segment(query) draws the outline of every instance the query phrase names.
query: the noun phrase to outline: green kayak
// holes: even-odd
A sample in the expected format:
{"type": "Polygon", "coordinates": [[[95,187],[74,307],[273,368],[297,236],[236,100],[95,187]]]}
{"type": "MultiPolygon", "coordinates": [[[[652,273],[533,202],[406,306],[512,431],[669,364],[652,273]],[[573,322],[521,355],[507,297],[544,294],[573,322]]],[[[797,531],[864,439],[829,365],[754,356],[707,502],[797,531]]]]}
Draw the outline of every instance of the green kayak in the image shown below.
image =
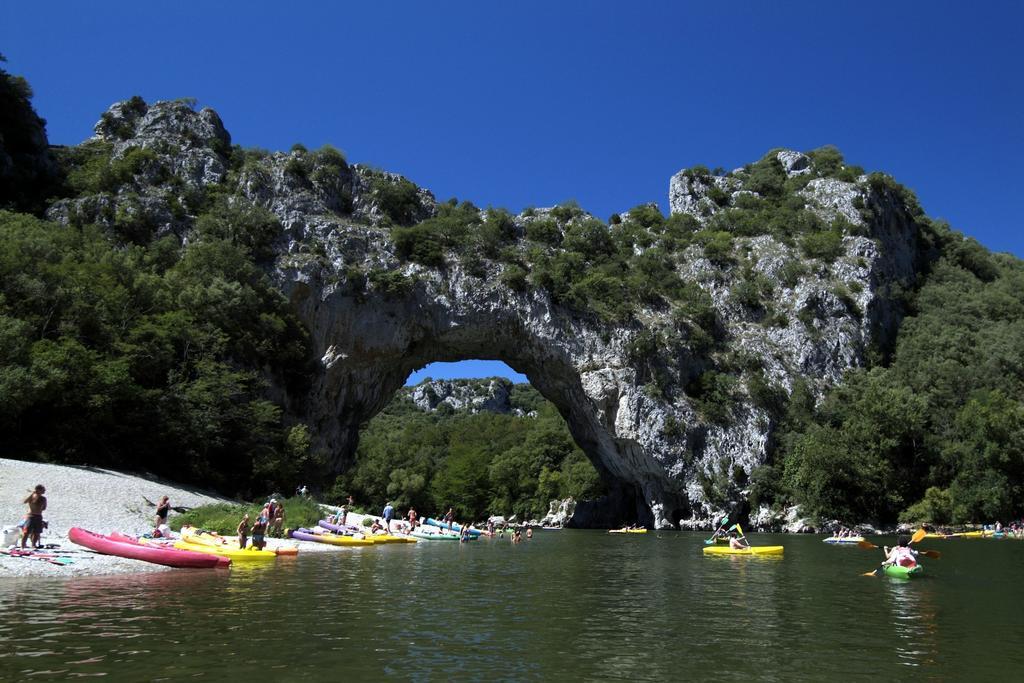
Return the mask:
{"type": "Polygon", "coordinates": [[[913,567],[905,567],[897,565],[888,565],[883,568],[886,575],[897,578],[902,578],[906,579],[920,577],[923,573],[923,566],[919,564],[913,567]]]}

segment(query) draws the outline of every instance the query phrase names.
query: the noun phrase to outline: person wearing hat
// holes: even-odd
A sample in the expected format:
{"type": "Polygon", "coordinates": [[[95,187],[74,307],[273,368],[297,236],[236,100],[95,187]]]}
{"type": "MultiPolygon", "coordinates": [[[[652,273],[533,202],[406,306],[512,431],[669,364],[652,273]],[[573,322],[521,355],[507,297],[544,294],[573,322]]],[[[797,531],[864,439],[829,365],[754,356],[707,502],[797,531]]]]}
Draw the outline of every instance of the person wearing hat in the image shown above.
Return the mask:
{"type": "Polygon", "coordinates": [[[40,538],[44,525],[42,514],[47,508],[47,500],[45,496],[45,487],[39,483],[24,501],[28,506],[21,542],[21,547],[26,548],[27,541],[31,540],[33,548],[38,547],[40,538]]]}
{"type": "Polygon", "coordinates": [[[389,500],[383,510],[382,516],[385,521],[385,525],[388,533],[391,534],[391,529],[390,525],[394,514],[394,508],[389,500]]]}

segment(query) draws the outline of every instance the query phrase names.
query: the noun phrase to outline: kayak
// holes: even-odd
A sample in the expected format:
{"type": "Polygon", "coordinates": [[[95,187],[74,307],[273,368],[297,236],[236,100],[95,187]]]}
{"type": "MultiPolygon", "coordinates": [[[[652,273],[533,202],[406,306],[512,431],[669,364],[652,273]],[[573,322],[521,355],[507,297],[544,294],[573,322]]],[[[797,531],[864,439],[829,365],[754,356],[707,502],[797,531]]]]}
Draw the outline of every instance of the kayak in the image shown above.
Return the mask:
{"type": "Polygon", "coordinates": [[[290,530],[287,532],[290,537],[299,540],[318,542],[338,546],[367,546],[374,545],[374,540],[367,538],[359,539],[352,536],[346,536],[328,533],[322,534],[317,534],[307,529],[300,529],[296,530],[290,530]]]}
{"type": "MultiPolygon", "coordinates": [[[[113,532],[106,537],[116,541],[149,548],[170,550],[176,552],[197,552],[190,549],[186,550],[174,548],[172,539],[154,539],[150,538],[129,536],[118,532],[113,532]]],[[[215,556],[218,561],[218,566],[226,567],[231,565],[231,559],[227,557],[215,556]]],[[[206,553],[198,553],[207,557],[211,555],[206,553]]]]}
{"type": "Polygon", "coordinates": [[[340,525],[332,523],[326,520],[319,520],[318,525],[321,527],[336,533],[344,534],[359,533],[364,533],[360,528],[353,525],[340,525]]]}
{"type": "Polygon", "coordinates": [[[431,541],[460,541],[460,536],[454,534],[440,533],[430,534],[432,533],[418,532],[412,532],[411,534],[414,538],[431,541]]]}
{"type": "Polygon", "coordinates": [[[375,544],[409,543],[416,543],[418,540],[407,535],[385,534],[371,534],[367,536],[375,544]]]}
{"type": "Polygon", "coordinates": [[[749,548],[740,550],[729,547],[717,546],[705,546],[703,549],[704,554],[709,555],[779,555],[783,554],[784,546],[753,546],[749,548]]]}
{"type": "Polygon", "coordinates": [[[277,558],[273,551],[256,549],[250,546],[245,549],[225,547],[216,547],[193,543],[183,540],[179,540],[174,543],[175,548],[229,558],[234,561],[247,562],[272,561],[277,558]]]}
{"type": "MultiPolygon", "coordinates": [[[[425,524],[449,530],[449,525],[445,522],[431,518],[427,518],[421,521],[425,524]]],[[[450,527],[450,530],[456,532],[461,532],[463,526],[453,522],[450,527]]],[[[469,534],[475,537],[480,535],[484,532],[470,527],[469,530],[469,534]]]]}
{"type": "Polygon", "coordinates": [[[610,529],[608,533],[623,534],[646,534],[648,530],[646,529],[610,529]]]}
{"type": "Polygon", "coordinates": [[[823,542],[828,544],[845,545],[855,545],[865,540],[862,536],[854,536],[852,537],[845,537],[841,538],[831,537],[824,539],[823,542]]]}
{"type": "Polygon", "coordinates": [[[69,541],[103,554],[129,558],[177,568],[212,568],[224,564],[220,558],[195,552],[191,552],[187,549],[181,550],[172,548],[152,547],[115,539],[73,526],[69,532],[69,541]]]}
{"type": "Polygon", "coordinates": [[[920,577],[923,573],[923,566],[919,564],[912,567],[906,567],[898,565],[885,565],[884,570],[885,574],[890,577],[907,579],[916,577],[920,577]]]}
{"type": "MultiPolygon", "coordinates": [[[[186,542],[216,548],[239,550],[238,538],[222,536],[213,532],[205,532],[189,526],[183,526],[181,530],[181,538],[186,542]]],[[[294,556],[298,554],[298,547],[282,547],[274,549],[264,548],[262,552],[271,552],[279,556],[294,556]]]]}
{"type": "Polygon", "coordinates": [[[963,538],[983,538],[991,536],[994,532],[987,530],[979,530],[981,531],[961,532],[963,533],[953,534],[953,536],[963,538]]]}

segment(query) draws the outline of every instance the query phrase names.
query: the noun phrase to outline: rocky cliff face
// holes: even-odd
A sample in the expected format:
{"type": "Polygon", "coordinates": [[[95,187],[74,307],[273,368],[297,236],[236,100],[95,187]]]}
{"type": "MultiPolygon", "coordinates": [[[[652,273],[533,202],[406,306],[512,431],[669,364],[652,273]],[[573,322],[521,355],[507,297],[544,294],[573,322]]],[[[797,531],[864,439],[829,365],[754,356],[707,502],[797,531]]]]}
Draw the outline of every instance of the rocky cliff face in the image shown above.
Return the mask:
{"type": "MultiPolygon", "coordinates": [[[[555,243],[588,217],[580,212],[531,211],[513,218],[502,253],[467,256],[450,243],[443,246],[443,261],[425,264],[401,252],[393,223],[411,225],[439,213],[432,195],[396,175],[350,165],[330,151],[248,154],[228,148],[229,138],[216,113],[173,102],[132,103],[115,104],[96,126],[97,140],[111,146],[115,159],[141,147],[155,153],[122,187],[99,198],[60,202],[49,211],[52,219],[109,223],[122,211],[144,211],[154,231],[189,239],[193,218],[188,199],[192,187],[215,188],[234,205],[268,211],[278,221],[266,267],[310,330],[317,363],[309,395],[285,397],[292,410],[301,411],[337,469],[351,463],[361,426],[384,407],[412,372],[435,360],[500,359],[521,373],[562,413],[574,437],[608,483],[611,496],[599,505],[582,503],[575,508],[575,524],[614,523],[625,516],[660,528],[705,517],[725,502],[742,500],[743,481],[768,457],[778,412],[771,407],[801,383],[818,396],[891,334],[901,314],[890,291],[913,280],[916,238],[908,210],[897,194],[864,178],[811,177],[812,160],[797,151],[780,151],[765,162],[789,178],[807,176],[789,200],[801,206],[796,216],[830,226],[827,245],[787,237],[786,230],[723,230],[726,209],[754,205],[763,198],[750,168],[725,175],[682,172],[669,181],[671,213],[701,233],[671,256],[675,276],[708,297],[716,342],[699,346],[694,334],[679,336],[674,306],[643,301],[628,320],[612,323],[556,300],[549,291],[513,276],[528,260],[538,221],[554,221],[555,243]],[[714,392],[728,396],[725,406],[712,412],[714,392]]],[[[634,224],[626,214],[621,223],[600,228],[611,233],[634,224]]],[[[426,404],[449,396],[420,397],[426,404]]]]}
{"type": "Polygon", "coordinates": [[[473,413],[484,412],[525,415],[522,410],[513,408],[511,400],[512,382],[503,378],[491,378],[483,380],[430,380],[410,388],[404,388],[403,391],[418,408],[426,412],[437,411],[442,405],[454,411],[463,411],[473,413]]]}

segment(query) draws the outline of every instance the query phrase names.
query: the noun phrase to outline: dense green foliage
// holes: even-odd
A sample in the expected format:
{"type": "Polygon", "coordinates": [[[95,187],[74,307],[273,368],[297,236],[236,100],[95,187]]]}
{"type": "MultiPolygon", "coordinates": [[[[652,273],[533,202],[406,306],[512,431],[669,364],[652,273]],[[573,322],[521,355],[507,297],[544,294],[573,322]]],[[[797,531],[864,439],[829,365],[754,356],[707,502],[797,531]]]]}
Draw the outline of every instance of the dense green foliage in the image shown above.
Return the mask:
{"type": "Polygon", "coordinates": [[[304,381],[308,344],[306,334],[280,295],[242,249],[220,239],[197,240],[182,251],[173,237],[155,241],[146,246],[117,247],[96,227],[65,228],[22,215],[0,212],[0,423],[5,454],[57,462],[76,462],[143,469],[236,492],[247,490],[254,479],[269,485],[289,485],[307,463],[309,439],[305,426],[288,423],[280,407],[263,396],[269,378],[299,388],[304,381]],[[269,368],[269,377],[256,368],[269,368]]]}
{"type": "Polygon", "coordinates": [[[782,435],[782,478],[765,489],[804,504],[815,515],[849,520],[868,519],[966,523],[1018,517],[1024,509],[1024,263],[1008,255],[993,255],[944,226],[930,223],[922,226],[934,239],[939,255],[913,298],[911,313],[902,324],[891,362],[849,375],[816,410],[794,402],[782,435]]]}
{"type": "Polygon", "coordinates": [[[540,517],[546,512],[549,500],[571,496],[581,500],[602,494],[603,489],[595,469],[573,441],[560,414],[529,385],[516,385],[512,391],[512,406],[528,412],[537,411],[537,417],[520,417],[510,414],[456,412],[452,410],[421,411],[409,399],[400,395],[362,431],[355,466],[337,479],[332,498],[338,503],[351,493],[359,503],[382,507],[390,499],[399,510],[413,506],[423,515],[439,515],[452,506],[460,519],[484,519],[488,514],[517,515],[521,519],[540,517]]]}

